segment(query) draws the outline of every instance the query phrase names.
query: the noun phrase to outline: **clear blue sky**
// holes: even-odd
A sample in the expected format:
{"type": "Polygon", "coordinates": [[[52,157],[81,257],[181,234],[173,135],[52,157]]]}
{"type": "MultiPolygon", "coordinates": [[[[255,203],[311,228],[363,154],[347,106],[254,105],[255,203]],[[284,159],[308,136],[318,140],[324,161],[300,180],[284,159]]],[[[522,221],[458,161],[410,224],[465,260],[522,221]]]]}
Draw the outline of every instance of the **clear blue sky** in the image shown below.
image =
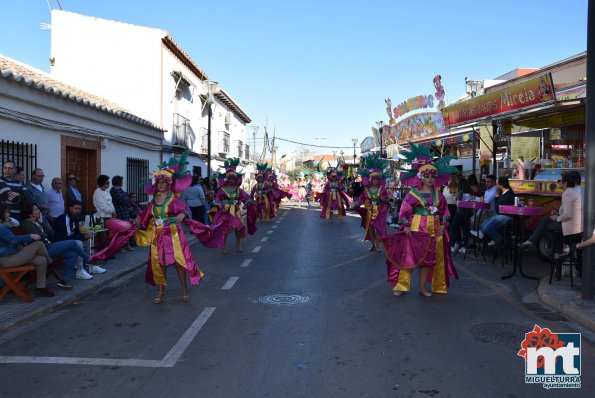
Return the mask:
{"type": "MultiPolygon", "coordinates": [[[[268,115],[270,132],[274,126],[279,137],[314,144],[352,146],[352,138],[362,139],[369,135],[376,121],[387,120],[384,99],[390,97],[394,105],[416,95],[434,94],[433,77],[439,73],[451,103],[465,92],[464,79],[490,79],[519,67],[542,67],[586,50],[587,0],[410,1],[290,0],[213,1],[193,0],[96,0],[60,0],[63,10],[140,25],[165,29],[212,79],[217,80],[252,118],[253,124],[261,126],[259,136],[268,115]],[[315,137],[327,137],[324,142],[315,137]]],[[[0,0],[0,53],[49,72],[50,32],[39,28],[41,22],[51,22],[47,0],[0,0]]],[[[279,142],[280,154],[291,152],[297,146],[279,142]]],[[[58,8],[57,0],[49,0],[51,8],[58,8]]]]}

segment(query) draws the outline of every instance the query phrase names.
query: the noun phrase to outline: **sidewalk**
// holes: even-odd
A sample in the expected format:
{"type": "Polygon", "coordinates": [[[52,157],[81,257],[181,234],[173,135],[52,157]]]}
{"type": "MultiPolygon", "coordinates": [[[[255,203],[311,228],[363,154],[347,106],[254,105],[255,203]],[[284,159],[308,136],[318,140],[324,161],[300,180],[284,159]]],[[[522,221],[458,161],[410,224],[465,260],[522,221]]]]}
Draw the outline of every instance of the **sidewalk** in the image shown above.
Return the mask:
{"type": "MultiPolygon", "coordinates": [[[[453,258],[456,265],[460,264],[465,267],[467,263],[481,265],[484,272],[472,271],[479,275],[486,276],[492,282],[500,286],[508,287],[509,291],[514,292],[522,302],[524,297],[536,293],[541,303],[551,307],[566,318],[583,326],[595,333],[595,302],[584,302],[581,297],[581,280],[574,274],[574,287],[570,288],[570,276],[563,276],[559,282],[554,277],[549,285],[550,263],[543,260],[534,252],[523,252],[524,274],[539,278],[539,280],[533,280],[522,277],[518,270],[512,278],[505,280],[501,280],[501,275],[508,274],[512,269],[512,261],[502,267],[501,259],[497,258],[495,264],[492,264],[492,251],[486,252],[486,263],[480,257],[476,259],[470,250],[465,261],[463,261],[463,254],[459,253],[453,258]]],[[[564,267],[567,271],[569,267],[564,267]]],[[[469,268],[473,269],[471,264],[469,268]]]]}
{"type": "MultiPolygon", "coordinates": [[[[118,279],[127,274],[145,266],[148,256],[148,247],[134,247],[134,252],[118,253],[115,259],[107,261],[104,267],[107,272],[100,274],[94,274],[91,280],[73,280],[73,290],[64,290],[57,286],[57,280],[53,277],[48,277],[48,287],[55,293],[54,297],[47,298],[33,296],[33,302],[27,302],[10,292],[0,303],[0,333],[57,311],[100,289],[111,282],[118,279]]],[[[29,286],[30,294],[35,286],[29,286]]]]}

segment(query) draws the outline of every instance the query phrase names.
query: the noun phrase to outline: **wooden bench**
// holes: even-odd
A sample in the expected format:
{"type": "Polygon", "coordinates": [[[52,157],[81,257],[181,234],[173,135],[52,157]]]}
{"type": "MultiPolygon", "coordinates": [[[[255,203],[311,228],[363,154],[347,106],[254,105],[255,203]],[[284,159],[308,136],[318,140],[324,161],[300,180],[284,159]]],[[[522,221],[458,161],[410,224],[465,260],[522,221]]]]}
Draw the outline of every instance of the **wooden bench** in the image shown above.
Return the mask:
{"type": "Polygon", "coordinates": [[[0,268],[0,278],[4,281],[5,285],[0,291],[0,300],[3,300],[4,296],[11,291],[26,301],[33,301],[32,297],[28,294],[26,281],[20,282],[27,274],[31,274],[32,280],[35,280],[35,266],[30,264],[13,268],[0,268]]]}

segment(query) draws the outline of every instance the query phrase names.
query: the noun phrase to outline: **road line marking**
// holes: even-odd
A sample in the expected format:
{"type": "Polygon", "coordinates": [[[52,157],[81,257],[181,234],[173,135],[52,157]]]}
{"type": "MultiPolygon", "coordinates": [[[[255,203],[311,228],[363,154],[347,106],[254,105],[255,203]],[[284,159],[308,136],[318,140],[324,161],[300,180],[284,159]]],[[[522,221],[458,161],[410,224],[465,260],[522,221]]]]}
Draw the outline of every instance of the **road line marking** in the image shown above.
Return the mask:
{"type": "Polygon", "coordinates": [[[277,225],[275,225],[271,227],[273,228],[271,229],[276,229],[277,227],[277,225]]]}
{"type": "Polygon", "coordinates": [[[253,252],[256,253],[260,251],[261,250],[261,246],[256,246],[255,248],[254,246],[253,252]]]}
{"type": "Polygon", "coordinates": [[[115,366],[140,367],[158,368],[163,367],[173,367],[202,328],[215,310],[215,307],[207,307],[199,315],[174,346],[170,350],[162,360],[132,359],[102,358],[61,357],[14,356],[0,356],[0,363],[17,363],[24,364],[22,363],[69,365],[115,366]]]}
{"type": "Polygon", "coordinates": [[[268,239],[268,237],[263,237],[261,240],[261,242],[266,242],[268,239]]]}
{"type": "Polygon", "coordinates": [[[272,230],[270,230],[266,232],[268,233],[266,234],[271,234],[275,231],[272,230]]]}
{"type": "Polygon", "coordinates": [[[277,221],[276,224],[280,224],[281,222],[282,221],[277,221]]]}
{"type": "Polygon", "coordinates": [[[245,259],[240,266],[241,267],[247,267],[252,261],[252,259],[245,259]]]}
{"type": "Polygon", "coordinates": [[[215,307],[206,307],[192,324],[180,338],[177,343],[173,346],[163,359],[164,367],[173,367],[201,329],[215,310],[215,307]]]}
{"type": "Polygon", "coordinates": [[[238,276],[231,276],[221,289],[224,290],[229,290],[232,288],[239,278],[238,276]]]}

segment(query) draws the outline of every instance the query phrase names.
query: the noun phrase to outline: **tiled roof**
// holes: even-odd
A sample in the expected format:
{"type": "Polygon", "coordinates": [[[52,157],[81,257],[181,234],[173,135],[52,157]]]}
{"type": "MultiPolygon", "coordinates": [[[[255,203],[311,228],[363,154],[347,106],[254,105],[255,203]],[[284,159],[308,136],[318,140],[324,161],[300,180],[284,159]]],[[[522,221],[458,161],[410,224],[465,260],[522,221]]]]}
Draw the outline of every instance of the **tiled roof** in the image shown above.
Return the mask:
{"type": "Polygon", "coordinates": [[[219,88],[215,94],[230,110],[236,114],[246,123],[250,123],[251,119],[249,115],[246,114],[240,106],[236,104],[236,103],[228,94],[225,90],[219,88]]]}
{"type": "Polygon", "coordinates": [[[121,118],[126,119],[138,124],[161,131],[166,130],[152,122],[139,117],[132,114],[120,106],[101,97],[88,93],[66,83],[59,81],[42,71],[19,62],[0,54],[0,78],[9,79],[34,88],[49,94],[64,98],[90,108],[95,109],[121,118]]]}

